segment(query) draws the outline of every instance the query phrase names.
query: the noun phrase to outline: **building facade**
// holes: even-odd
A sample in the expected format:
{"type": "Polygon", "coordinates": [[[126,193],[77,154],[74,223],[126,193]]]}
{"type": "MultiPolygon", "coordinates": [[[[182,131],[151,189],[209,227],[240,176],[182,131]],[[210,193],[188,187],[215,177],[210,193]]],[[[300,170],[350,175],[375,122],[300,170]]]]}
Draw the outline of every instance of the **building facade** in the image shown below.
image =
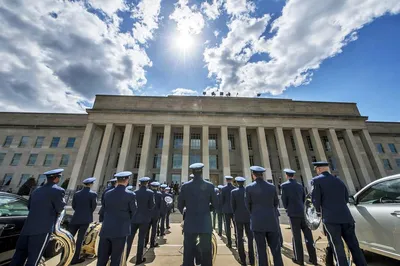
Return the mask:
{"type": "Polygon", "coordinates": [[[261,165],[267,168],[266,178],[277,185],[285,181],[282,169],[289,168],[296,170],[299,179],[307,188],[314,173],[310,162],[327,159],[331,164],[333,173],[340,177],[353,193],[375,179],[400,172],[400,123],[368,122],[366,116],[361,116],[355,103],[310,102],[275,99],[227,97],[195,97],[175,96],[161,97],[113,96],[97,95],[93,108],[83,114],[0,113],[0,183],[2,190],[17,189],[30,177],[37,179],[40,186],[44,180],[42,173],[47,170],[60,167],[65,169],[64,181],[68,180],[68,189],[75,190],[87,176],[97,177],[94,189],[102,191],[115,172],[126,170],[133,171],[132,185],[136,185],[138,177],[148,176],[162,182],[183,182],[188,180],[190,163],[201,162],[205,164],[204,177],[215,184],[222,184],[224,175],[245,176],[250,183],[250,165],[261,165]]]}

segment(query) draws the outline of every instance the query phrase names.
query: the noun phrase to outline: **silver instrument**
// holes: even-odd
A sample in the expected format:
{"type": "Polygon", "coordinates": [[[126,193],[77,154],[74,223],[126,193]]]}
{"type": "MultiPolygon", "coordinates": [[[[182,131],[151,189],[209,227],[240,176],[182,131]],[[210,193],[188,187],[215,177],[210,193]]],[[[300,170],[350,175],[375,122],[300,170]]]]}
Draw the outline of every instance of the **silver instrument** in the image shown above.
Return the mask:
{"type": "Polygon", "coordinates": [[[307,226],[312,230],[314,230],[318,229],[321,223],[321,216],[318,215],[314,205],[313,205],[311,197],[311,194],[308,194],[306,197],[304,205],[304,213],[307,226]]]}
{"type": "Polygon", "coordinates": [[[173,202],[173,198],[169,196],[165,196],[164,201],[166,202],[167,206],[170,206],[173,202]]]}

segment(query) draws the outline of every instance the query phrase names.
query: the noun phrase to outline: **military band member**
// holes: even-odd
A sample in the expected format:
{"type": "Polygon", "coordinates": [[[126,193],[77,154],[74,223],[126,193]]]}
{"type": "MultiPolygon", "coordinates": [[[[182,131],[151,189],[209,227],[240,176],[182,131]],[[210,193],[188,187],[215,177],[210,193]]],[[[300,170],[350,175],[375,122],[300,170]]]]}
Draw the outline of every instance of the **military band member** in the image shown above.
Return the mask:
{"type": "Polygon", "coordinates": [[[314,162],[313,165],[314,165],[317,176],[312,179],[312,184],[313,188],[312,193],[312,202],[320,216],[322,212],[322,221],[327,234],[328,240],[332,248],[336,261],[338,265],[349,265],[346,257],[342,239],[345,241],[351,253],[355,265],[360,266],[368,265],[359,246],[358,240],[355,233],[355,222],[347,205],[349,198],[349,194],[345,185],[341,180],[330,173],[329,163],[325,162],[314,162]]]}
{"type": "Polygon", "coordinates": [[[161,195],[162,193],[161,200],[160,217],[159,221],[160,227],[160,235],[163,236],[165,235],[165,221],[167,214],[169,206],[167,206],[167,204],[165,200],[166,196],[171,196],[165,192],[167,191],[165,190],[167,186],[166,184],[163,184],[160,186],[161,190],[161,195]]]}
{"type": "Polygon", "coordinates": [[[276,189],[274,185],[264,180],[263,174],[266,170],[259,166],[254,166],[250,167],[254,181],[246,187],[246,202],[251,218],[251,228],[253,232],[257,247],[257,251],[259,266],[264,266],[268,265],[268,260],[266,250],[266,242],[269,246],[273,257],[274,266],[282,266],[283,264],[281,253],[281,247],[278,221],[276,208],[277,209],[279,201],[276,189]]]}
{"type": "Polygon", "coordinates": [[[131,229],[131,234],[128,238],[127,243],[127,256],[128,258],[132,245],[133,241],[137,231],[139,230],[138,243],[136,257],[136,266],[143,263],[147,260],[143,256],[143,252],[145,244],[145,238],[148,231],[148,227],[151,220],[152,212],[154,205],[154,192],[147,188],[150,177],[143,177],[139,179],[140,185],[139,189],[135,191],[137,204],[137,210],[132,220],[131,229]]]}
{"type": "Polygon", "coordinates": [[[104,211],[103,207],[104,203],[104,197],[107,191],[108,192],[110,190],[115,188],[117,180],[115,177],[108,182],[109,184],[109,185],[104,191],[101,197],[101,207],[98,213],[99,215],[99,222],[103,222],[104,218],[104,211]]]}
{"type": "Polygon", "coordinates": [[[225,179],[227,183],[227,185],[222,188],[222,210],[224,214],[225,222],[225,228],[226,232],[225,232],[227,239],[227,247],[232,248],[231,227],[232,223],[235,229],[235,227],[233,219],[233,212],[231,204],[231,191],[236,188],[232,185],[233,177],[231,176],[225,176],[225,179]]]}
{"type": "Polygon", "coordinates": [[[293,243],[294,257],[292,260],[295,264],[304,265],[304,256],[301,232],[303,232],[310,260],[309,261],[312,265],[317,265],[317,257],[313,238],[312,233],[306,223],[304,215],[304,210],[305,192],[303,186],[297,182],[294,176],[296,172],[291,169],[284,169],[284,171],[288,180],[281,185],[282,193],[281,199],[282,199],[284,207],[285,208],[290,221],[293,238],[292,239],[293,243]]]}
{"type": "Polygon", "coordinates": [[[83,257],[79,259],[82,244],[86,232],[89,226],[89,224],[93,222],[93,213],[97,206],[97,193],[90,190],[96,180],[93,176],[84,180],[83,183],[85,187],[81,190],[75,193],[72,202],[72,208],[74,209],[74,213],[70,222],[69,227],[69,231],[74,237],[78,231],[78,237],[77,237],[75,253],[70,265],[81,263],[86,260],[83,257]]]}
{"type": "Polygon", "coordinates": [[[221,236],[222,236],[223,220],[224,214],[223,216],[222,207],[222,189],[224,186],[222,185],[218,185],[217,200],[217,205],[215,209],[216,209],[218,222],[218,235],[221,236]]]}
{"type": "Polygon", "coordinates": [[[248,241],[248,251],[249,261],[251,265],[255,265],[254,251],[253,242],[253,235],[250,229],[250,213],[246,207],[245,200],[245,191],[244,184],[246,179],[242,177],[236,177],[235,180],[239,187],[232,190],[231,194],[231,202],[236,228],[238,249],[241,265],[246,265],[246,256],[244,246],[244,237],[243,230],[245,231],[248,241]]]}
{"type": "Polygon", "coordinates": [[[198,237],[200,241],[199,244],[201,252],[201,266],[212,266],[212,245],[211,241],[212,233],[212,224],[210,212],[210,203],[212,207],[216,206],[217,202],[213,184],[202,179],[202,171],[204,164],[200,163],[196,163],[189,166],[194,176],[192,180],[187,182],[182,186],[180,194],[178,198],[178,208],[182,215],[185,207],[184,234],[184,245],[183,266],[193,266],[196,252],[196,241],[198,237]]]}
{"type": "Polygon", "coordinates": [[[29,213],[18,239],[15,252],[10,265],[13,266],[19,266],[23,265],[30,266],[37,266],[40,260],[52,233],[58,216],[63,211],[66,204],[64,200],[65,191],[57,185],[62,177],[62,173],[65,169],[56,169],[44,173],[47,178],[47,183],[33,191],[29,199],[28,204],[29,213]]]}
{"type": "Polygon", "coordinates": [[[111,266],[120,266],[125,246],[127,241],[127,237],[131,234],[131,220],[137,210],[135,193],[134,193],[125,189],[129,183],[129,179],[133,173],[126,171],[124,172],[120,172],[114,175],[117,179],[117,186],[113,189],[107,192],[104,197],[104,220],[99,234],[100,238],[98,250],[98,257],[97,266],[106,266],[111,256],[111,266]]]}
{"type": "Polygon", "coordinates": [[[173,212],[173,208],[175,201],[174,203],[174,198],[173,194],[170,193],[171,189],[172,188],[168,187],[166,188],[166,192],[173,200],[173,201],[168,207],[168,209],[166,217],[166,228],[169,229],[170,229],[170,216],[172,210],[173,212]]]}
{"type": "Polygon", "coordinates": [[[162,195],[158,190],[160,183],[158,182],[153,182],[149,185],[151,185],[151,190],[153,191],[154,195],[155,204],[153,210],[152,208],[152,213],[151,220],[149,224],[148,231],[146,235],[145,247],[146,246],[147,246],[150,238],[150,248],[158,247],[160,245],[154,240],[156,239],[157,231],[157,227],[160,216],[161,204],[162,199],[162,195]]]}

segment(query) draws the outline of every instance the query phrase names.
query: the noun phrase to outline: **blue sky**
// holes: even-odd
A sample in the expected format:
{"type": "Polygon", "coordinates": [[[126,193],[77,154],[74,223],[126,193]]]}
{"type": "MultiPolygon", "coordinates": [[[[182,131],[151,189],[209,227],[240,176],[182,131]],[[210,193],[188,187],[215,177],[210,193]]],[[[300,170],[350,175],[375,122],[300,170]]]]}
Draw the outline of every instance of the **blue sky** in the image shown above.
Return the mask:
{"type": "Polygon", "coordinates": [[[400,41],[400,2],[396,0],[310,0],[305,2],[300,0],[98,0],[72,1],[42,0],[38,1],[19,0],[2,2],[0,10],[0,20],[5,30],[0,33],[0,60],[4,63],[0,67],[0,111],[81,112],[92,104],[96,94],[151,95],[202,95],[203,91],[227,92],[244,97],[252,97],[261,92],[263,97],[289,98],[294,100],[356,102],[362,114],[373,120],[400,122],[400,113],[397,108],[400,97],[399,83],[400,41]]]}

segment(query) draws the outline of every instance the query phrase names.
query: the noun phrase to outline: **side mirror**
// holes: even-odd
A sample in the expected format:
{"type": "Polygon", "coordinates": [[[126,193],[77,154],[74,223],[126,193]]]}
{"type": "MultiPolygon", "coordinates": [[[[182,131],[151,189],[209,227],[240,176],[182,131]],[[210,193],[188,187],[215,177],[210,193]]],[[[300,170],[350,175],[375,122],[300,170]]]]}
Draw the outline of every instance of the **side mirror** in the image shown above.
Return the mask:
{"type": "Polygon", "coordinates": [[[356,198],[355,200],[354,196],[349,196],[349,203],[353,205],[357,205],[356,198]]]}

